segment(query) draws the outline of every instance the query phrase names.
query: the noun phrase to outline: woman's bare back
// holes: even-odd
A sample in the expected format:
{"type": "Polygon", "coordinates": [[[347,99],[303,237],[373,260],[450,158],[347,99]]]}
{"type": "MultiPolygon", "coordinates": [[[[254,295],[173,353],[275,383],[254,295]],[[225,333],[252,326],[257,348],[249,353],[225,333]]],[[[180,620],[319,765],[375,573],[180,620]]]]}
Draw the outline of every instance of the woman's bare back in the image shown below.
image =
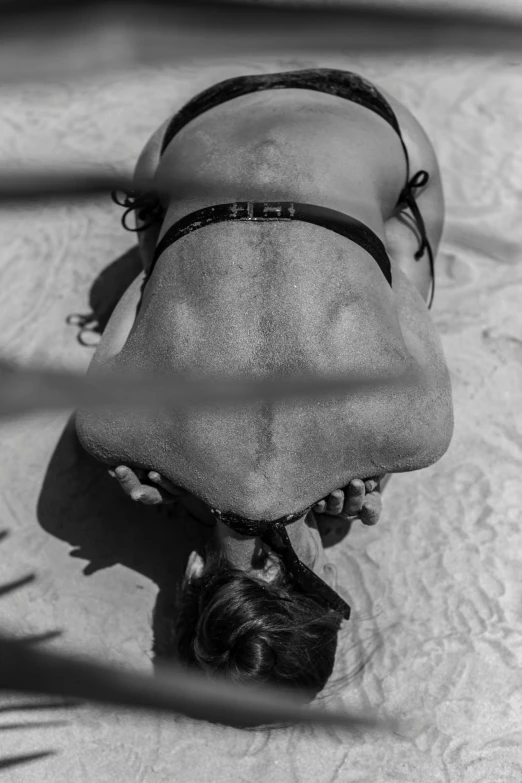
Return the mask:
{"type": "Polygon", "coordinates": [[[420,366],[427,371],[423,387],[400,394],[378,392],[238,407],[233,410],[95,414],[79,412],[77,429],[87,449],[110,464],[127,464],[155,470],[214,506],[253,518],[275,518],[307,506],[354,477],[421,468],[441,457],[451,438],[451,396],[442,351],[421,297],[400,268],[400,229],[393,228],[394,208],[406,174],[403,150],[388,125],[364,108],[326,95],[290,90],[244,97],[215,108],[188,125],[169,146],[155,174],[164,181],[184,182],[183,195],[170,201],[161,234],[180,217],[209,204],[236,201],[299,201],[338,209],[366,223],[383,240],[394,236],[396,252],[392,258],[393,290],[389,286],[374,259],[354,243],[326,229],[300,222],[259,224],[229,223],[209,226],[179,240],[162,254],[141,297],[141,279],[135,282],[113,314],[90,371],[265,377],[297,374],[380,371],[390,377],[420,366]]]}

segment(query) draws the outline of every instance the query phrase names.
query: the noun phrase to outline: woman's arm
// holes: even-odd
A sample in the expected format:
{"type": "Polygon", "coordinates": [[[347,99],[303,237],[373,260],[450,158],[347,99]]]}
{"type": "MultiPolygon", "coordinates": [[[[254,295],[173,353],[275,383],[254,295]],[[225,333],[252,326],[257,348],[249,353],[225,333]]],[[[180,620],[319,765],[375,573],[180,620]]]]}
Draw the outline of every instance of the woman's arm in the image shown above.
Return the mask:
{"type": "Polygon", "coordinates": [[[145,273],[141,272],[127,289],[115,308],[107,324],[97,348],[88,371],[105,366],[108,362],[120,353],[128,338],[134,324],[142,292],[145,277],[145,273]]]}

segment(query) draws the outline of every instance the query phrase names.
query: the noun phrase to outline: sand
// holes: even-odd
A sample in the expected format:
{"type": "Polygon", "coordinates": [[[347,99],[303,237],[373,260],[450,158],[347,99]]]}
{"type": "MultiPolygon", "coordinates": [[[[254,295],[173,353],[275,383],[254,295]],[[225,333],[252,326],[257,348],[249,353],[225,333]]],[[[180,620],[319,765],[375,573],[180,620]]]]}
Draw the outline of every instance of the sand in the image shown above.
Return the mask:
{"type": "MultiPolygon", "coordinates": [[[[453,382],[456,424],[452,446],[441,461],[425,471],[394,476],[386,490],[383,517],[374,529],[356,525],[342,544],[330,550],[353,613],[340,645],[335,677],[325,703],[370,708],[404,718],[401,735],[346,735],[299,728],[269,733],[237,731],[178,719],[140,717],[101,709],[17,711],[18,697],[2,696],[0,727],[18,725],[2,733],[1,755],[55,749],[55,756],[3,773],[13,783],[64,781],[68,783],[278,781],[285,783],[519,783],[522,778],[522,549],[520,461],[522,456],[521,375],[522,226],[519,205],[522,176],[522,61],[498,58],[388,59],[291,60],[268,63],[245,62],[217,69],[160,69],[74,82],[0,89],[2,124],[0,159],[23,167],[39,161],[102,164],[130,168],[149,135],[180,102],[217,79],[240,73],[322,65],[352,68],[383,85],[419,116],[439,153],[447,201],[448,229],[437,263],[437,294],[432,315],[441,335],[453,382]],[[374,651],[361,673],[346,679],[374,651]]],[[[113,663],[151,670],[151,615],[203,531],[164,511],[135,506],[78,447],[65,414],[27,418],[0,428],[1,527],[11,533],[0,545],[1,582],[35,571],[37,582],[0,601],[1,626],[20,634],[64,630],[48,647],[82,651],[113,663]]],[[[0,350],[23,361],[32,359],[67,368],[86,369],[94,349],[77,342],[78,329],[66,323],[67,316],[105,305],[124,287],[133,236],[120,229],[120,210],[107,199],[90,204],[1,210],[0,350]],[[113,265],[109,273],[92,288],[102,271],[113,265]]]]}

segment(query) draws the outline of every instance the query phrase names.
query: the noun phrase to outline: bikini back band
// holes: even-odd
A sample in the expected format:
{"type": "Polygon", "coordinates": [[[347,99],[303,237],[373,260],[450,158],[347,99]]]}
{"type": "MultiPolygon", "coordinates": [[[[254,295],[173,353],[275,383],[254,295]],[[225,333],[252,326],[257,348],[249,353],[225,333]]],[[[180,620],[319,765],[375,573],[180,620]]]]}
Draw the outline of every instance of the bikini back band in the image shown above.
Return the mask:
{"type": "Polygon", "coordinates": [[[303,221],[331,230],[355,242],[370,254],[376,261],[390,286],[392,285],[391,264],[384,245],[377,235],[366,225],[354,218],[337,211],[328,208],[294,202],[235,202],[235,203],[215,205],[194,212],[182,218],[169,228],[157,246],[149,272],[150,276],[159,257],[169,246],[182,237],[196,230],[217,222],[232,221],[262,222],[269,221],[303,221]]]}

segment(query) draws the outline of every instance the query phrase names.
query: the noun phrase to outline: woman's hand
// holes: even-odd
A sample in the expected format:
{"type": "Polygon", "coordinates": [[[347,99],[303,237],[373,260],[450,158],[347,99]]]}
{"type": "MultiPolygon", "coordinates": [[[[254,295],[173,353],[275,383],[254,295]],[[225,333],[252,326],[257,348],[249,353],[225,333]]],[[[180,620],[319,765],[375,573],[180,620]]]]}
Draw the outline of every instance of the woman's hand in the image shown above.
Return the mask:
{"type": "Polygon", "coordinates": [[[124,465],[109,470],[109,474],[113,477],[117,479],[124,492],[133,500],[147,505],[172,504],[182,495],[182,491],[155,471],[134,470],[124,465]],[[155,485],[153,486],[142,482],[147,479],[155,485]]]}
{"type": "MultiPolygon", "coordinates": [[[[312,509],[316,514],[349,520],[359,519],[364,525],[374,526],[379,520],[382,509],[382,503],[379,484],[381,476],[364,481],[354,478],[345,489],[338,489],[316,504],[312,509]]],[[[148,505],[171,504],[177,501],[185,493],[155,471],[133,470],[127,466],[122,465],[108,471],[110,475],[116,479],[125,493],[133,500],[148,505]],[[153,485],[143,482],[149,480],[153,485]]]]}
{"type": "Polygon", "coordinates": [[[214,516],[206,504],[186,490],[176,486],[155,471],[135,470],[123,465],[110,470],[108,474],[117,479],[124,492],[132,499],[147,505],[172,504],[180,500],[186,512],[199,523],[207,527],[213,527],[216,522],[214,516]],[[154,486],[143,482],[147,480],[152,482],[154,486]]]}
{"type": "Polygon", "coordinates": [[[382,511],[382,502],[380,492],[380,477],[370,478],[365,482],[360,479],[354,479],[343,489],[338,489],[316,504],[312,509],[316,514],[335,517],[340,519],[353,520],[359,519],[364,525],[373,526],[378,522],[382,511]]]}

